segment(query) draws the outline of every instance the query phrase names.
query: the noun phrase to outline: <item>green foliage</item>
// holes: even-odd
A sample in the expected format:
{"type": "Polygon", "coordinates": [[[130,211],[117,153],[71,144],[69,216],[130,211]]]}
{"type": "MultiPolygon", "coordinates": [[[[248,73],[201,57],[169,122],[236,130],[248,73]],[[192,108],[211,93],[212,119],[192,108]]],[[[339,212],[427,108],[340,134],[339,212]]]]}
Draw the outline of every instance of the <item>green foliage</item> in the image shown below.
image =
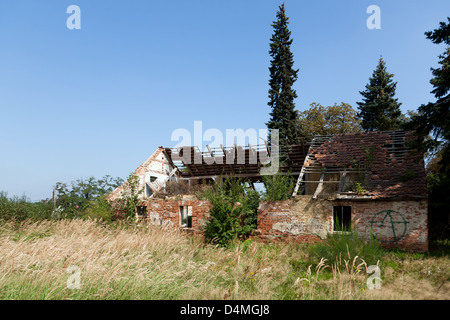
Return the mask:
{"type": "Polygon", "coordinates": [[[55,190],[55,208],[51,200],[45,200],[38,202],[31,202],[25,196],[9,198],[5,192],[0,192],[0,218],[7,220],[13,219],[17,221],[23,221],[29,219],[33,220],[56,219],[66,218],[101,219],[105,221],[112,221],[112,212],[110,207],[105,198],[107,194],[120,184],[122,183],[120,178],[113,179],[108,175],[98,180],[93,177],[86,179],[79,179],[68,184],[60,182],[56,183],[55,190]]]}
{"type": "Polygon", "coordinates": [[[444,53],[439,56],[440,59],[439,64],[443,67],[439,68],[431,68],[432,73],[434,77],[430,81],[434,88],[432,92],[438,99],[444,96],[450,91],[450,17],[447,17],[447,23],[444,22],[440,22],[439,26],[440,27],[432,31],[425,32],[426,37],[436,44],[446,43],[447,47],[444,53]]]}
{"type": "Polygon", "coordinates": [[[332,106],[324,107],[317,103],[312,103],[309,109],[299,113],[298,126],[300,137],[309,137],[315,135],[327,135],[345,133],[352,133],[361,131],[361,121],[357,116],[357,112],[348,104],[343,102],[339,105],[335,104],[332,106]]]}
{"type": "Polygon", "coordinates": [[[52,210],[52,206],[50,202],[46,201],[37,202],[33,203],[28,200],[25,196],[19,197],[15,196],[9,198],[6,192],[0,192],[0,219],[5,220],[9,220],[13,219],[19,222],[30,219],[35,221],[45,219],[51,218],[52,210]]]}
{"type": "Polygon", "coordinates": [[[263,177],[263,181],[265,186],[265,191],[262,196],[264,201],[276,201],[285,200],[290,198],[293,192],[295,186],[295,182],[294,178],[290,175],[283,175],[279,173],[273,175],[267,175],[263,177]]]}
{"type": "Polygon", "coordinates": [[[292,87],[298,76],[298,71],[293,68],[294,63],[293,59],[293,55],[290,49],[292,42],[290,30],[288,28],[289,19],[286,15],[284,4],[282,4],[277,13],[277,21],[273,22],[272,27],[274,28],[274,32],[271,38],[269,54],[272,58],[269,69],[270,71],[269,88],[269,100],[268,104],[271,108],[270,119],[266,124],[270,133],[272,129],[279,129],[279,141],[281,148],[298,143],[297,119],[298,115],[295,109],[294,100],[297,96],[296,92],[292,87]]]}
{"type": "Polygon", "coordinates": [[[109,222],[113,220],[112,210],[111,206],[109,202],[105,200],[105,196],[102,196],[95,200],[91,200],[84,211],[80,213],[81,218],[86,219],[92,219],[101,220],[107,222],[109,222]]]}
{"type": "Polygon", "coordinates": [[[369,265],[376,265],[378,261],[382,261],[385,252],[380,245],[377,239],[371,235],[368,240],[364,239],[359,236],[357,231],[351,231],[349,232],[345,232],[329,234],[328,238],[316,244],[312,244],[307,247],[307,252],[312,259],[317,262],[321,260],[321,258],[327,259],[327,264],[332,265],[337,264],[340,266],[344,266],[344,259],[348,261],[353,259],[357,256],[365,261],[369,265]]]}
{"type": "Polygon", "coordinates": [[[428,188],[430,238],[435,238],[450,237],[450,203],[447,199],[450,192],[450,121],[449,121],[450,109],[450,18],[447,18],[447,22],[440,22],[439,27],[432,31],[425,32],[426,38],[437,44],[442,44],[446,45],[444,53],[439,56],[439,62],[440,68],[431,68],[433,78],[429,81],[433,86],[432,92],[437,100],[437,101],[421,105],[418,109],[418,114],[412,117],[411,121],[406,124],[406,128],[414,131],[419,138],[416,147],[423,152],[431,154],[431,158],[430,163],[432,167],[427,176],[428,188]]]}
{"type": "Polygon", "coordinates": [[[118,207],[118,211],[125,215],[126,218],[132,221],[136,220],[135,219],[136,211],[136,207],[140,203],[139,196],[143,193],[143,189],[139,183],[139,177],[131,173],[130,175],[125,183],[119,199],[115,202],[118,207]]]}
{"type": "Polygon", "coordinates": [[[391,79],[395,76],[387,72],[384,60],[381,57],[377,66],[364,90],[359,93],[363,96],[362,102],[357,102],[359,111],[358,115],[362,120],[362,128],[367,131],[382,130],[395,130],[400,129],[402,114],[400,108],[401,103],[398,102],[398,99],[394,98],[397,83],[391,79]]]}
{"type": "Polygon", "coordinates": [[[92,177],[85,179],[80,179],[70,182],[69,184],[60,182],[56,183],[55,187],[56,195],[56,207],[61,207],[61,217],[80,217],[89,208],[89,211],[92,212],[92,206],[96,206],[100,208],[101,204],[92,204],[96,201],[103,198],[123,183],[123,179],[119,178],[113,179],[111,176],[107,175],[102,178],[97,180],[96,178],[92,177]]]}
{"type": "Polygon", "coordinates": [[[367,190],[366,190],[361,182],[354,182],[348,189],[348,191],[352,191],[358,193],[356,194],[361,195],[367,192],[367,190]]]}
{"type": "Polygon", "coordinates": [[[257,211],[259,204],[259,194],[240,180],[232,177],[227,177],[221,182],[216,183],[204,193],[205,198],[208,199],[211,205],[210,212],[210,216],[204,228],[205,241],[222,246],[228,246],[235,238],[244,238],[250,234],[256,227],[257,211]]]}

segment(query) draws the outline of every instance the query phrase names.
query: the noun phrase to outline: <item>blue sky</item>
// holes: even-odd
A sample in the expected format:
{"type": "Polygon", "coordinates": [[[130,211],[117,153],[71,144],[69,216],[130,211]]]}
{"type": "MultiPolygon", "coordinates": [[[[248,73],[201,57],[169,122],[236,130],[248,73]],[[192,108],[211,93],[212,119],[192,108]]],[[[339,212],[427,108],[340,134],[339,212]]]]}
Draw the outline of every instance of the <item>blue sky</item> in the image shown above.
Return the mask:
{"type": "MultiPolygon", "coordinates": [[[[177,142],[171,140],[172,131],[179,128],[193,130],[194,120],[203,121],[203,129],[264,128],[269,118],[268,95],[269,41],[278,6],[284,1],[254,0],[176,0],[171,1],[105,0],[17,0],[0,2],[0,188],[11,196],[24,194],[32,200],[49,198],[56,181],[69,182],[83,177],[108,175],[125,178],[159,146],[173,147],[177,142]],[[81,10],[81,30],[69,30],[65,24],[69,16],[65,11],[69,5],[78,5],[81,10]]],[[[424,32],[434,29],[450,15],[450,0],[413,1],[399,0],[329,0],[313,1],[285,0],[286,10],[290,19],[295,67],[300,69],[295,88],[299,97],[295,100],[297,110],[305,110],[313,102],[329,105],[346,101],[356,109],[360,94],[376,66],[380,55],[385,59],[388,71],[394,74],[397,82],[397,96],[404,110],[415,110],[423,103],[433,101],[430,67],[437,67],[438,55],[445,50],[425,38],[424,32]],[[371,30],[366,27],[368,5],[379,5],[381,12],[381,30],[371,30]]]]}

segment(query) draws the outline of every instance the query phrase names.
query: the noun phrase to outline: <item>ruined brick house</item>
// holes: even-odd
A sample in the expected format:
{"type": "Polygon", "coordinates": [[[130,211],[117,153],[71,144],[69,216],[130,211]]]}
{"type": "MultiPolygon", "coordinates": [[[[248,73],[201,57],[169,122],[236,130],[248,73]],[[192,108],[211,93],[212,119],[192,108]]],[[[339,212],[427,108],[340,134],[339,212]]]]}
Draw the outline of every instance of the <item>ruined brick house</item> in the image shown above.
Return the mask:
{"type": "MultiPolygon", "coordinates": [[[[279,169],[280,173],[293,175],[297,181],[293,195],[288,201],[262,202],[258,210],[256,237],[268,241],[292,241],[309,242],[324,239],[331,233],[356,229],[361,236],[374,234],[385,247],[395,247],[417,251],[428,251],[428,222],[426,182],[423,156],[408,145],[415,138],[411,133],[400,131],[377,131],[314,137],[301,140],[299,144],[280,151],[286,161],[279,169]]],[[[198,232],[208,216],[209,203],[190,197],[180,197],[173,199],[158,200],[153,198],[153,193],[163,189],[169,180],[184,180],[189,182],[216,179],[229,174],[247,179],[251,183],[262,182],[262,172],[271,162],[271,146],[267,144],[260,146],[208,148],[203,152],[194,147],[172,149],[159,147],[154,154],[134,171],[145,191],[142,196],[142,203],[137,209],[137,215],[154,224],[168,223],[198,232]]],[[[119,197],[122,186],[110,195],[109,200],[119,197]]]]}

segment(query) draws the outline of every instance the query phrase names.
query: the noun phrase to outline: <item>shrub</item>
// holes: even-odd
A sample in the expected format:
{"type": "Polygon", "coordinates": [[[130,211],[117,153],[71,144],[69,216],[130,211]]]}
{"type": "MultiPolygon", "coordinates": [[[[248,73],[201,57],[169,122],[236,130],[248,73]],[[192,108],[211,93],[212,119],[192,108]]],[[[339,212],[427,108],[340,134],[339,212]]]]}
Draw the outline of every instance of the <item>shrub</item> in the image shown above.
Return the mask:
{"type": "Polygon", "coordinates": [[[52,206],[50,202],[46,201],[36,202],[34,203],[29,201],[25,196],[19,197],[15,196],[11,198],[8,197],[6,192],[0,192],[0,218],[6,220],[14,219],[17,221],[23,221],[29,219],[35,220],[48,219],[51,217],[52,210],[52,206]]]}
{"type": "Polygon", "coordinates": [[[139,177],[133,174],[131,174],[126,181],[123,186],[124,186],[119,199],[115,201],[115,206],[116,206],[115,210],[124,215],[128,219],[134,221],[136,213],[136,207],[140,203],[139,197],[142,192],[143,194],[143,188],[139,184],[139,177]]]}
{"type": "Polygon", "coordinates": [[[263,177],[263,181],[265,186],[265,191],[263,194],[263,199],[266,201],[275,201],[284,200],[290,198],[294,190],[295,182],[292,176],[288,175],[283,175],[279,173],[273,175],[268,175],[263,177]]]}
{"type": "Polygon", "coordinates": [[[105,199],[105,196],[103,196],[96,200],[90,201],[85,210],[80,214],[81,218],[86,219],[95,219],[104,221],[108,222],[112,221],[113,217],[111,206],[105,199]]]}
{"type": "Polygon", "coordinates": [[[256,215],[259,204],[259,194],[254,190],[244,185],[240,179],[229,177],[222,182],[219,182],[204,192],[204,196],[211,203],[210,216],[204,228],[205,241],[222,246],[227,246],[233,239],[247,237],[256,227],[256,215]]]}

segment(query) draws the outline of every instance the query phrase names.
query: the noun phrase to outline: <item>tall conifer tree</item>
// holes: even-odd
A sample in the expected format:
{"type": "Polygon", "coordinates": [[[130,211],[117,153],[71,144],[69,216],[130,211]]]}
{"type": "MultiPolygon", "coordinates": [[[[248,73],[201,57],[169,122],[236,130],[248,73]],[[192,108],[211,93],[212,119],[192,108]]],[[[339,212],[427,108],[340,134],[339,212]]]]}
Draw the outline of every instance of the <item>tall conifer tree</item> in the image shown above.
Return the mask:
{"type": "Polygon", "coordinates": [[[294,100],[297,96],[296,92],[292,87],[298,76],[298,71],[293,68],[294,63],[293,59],[293,55],[290,49],[292,42],[290,29],[288,29],[289,19],[286,15],[284,3],[282,4],[277,13],[277,21],[274,21],[272,25],[274,32],[271,38],[269,55],[273,58],[270,63],[269,98],[268,105],[273,109],[270,113],[270,120],[266,124],[270,133],[272,129],[279,129],[279,141],[282,149],[287,146],[298,143],[299,135],[297,128],[298,114],[295,109],[294,100]]]}
{"type": "Polygon", "coordinates": [[[407,126],[407,129],[413,130],[424,139],[424,150],[430,152],[440,152],[442,157],[440,163],[442,172],[446,172],[450,179],[450,81],[450,17],[448,17],[446,22],[440,22],[439,28],[425,33],[426,37],[436,44],[442,44],[446,45],[445,51],[439,57],[440,68],[431,68],[433,78],[429,81],[433,86],[432,92],[438,101],[422,105],[418,109],[418,113],[407,126]]]}
{"type": "Polygon", "coordinates": [[[430,239],[450,239],[450,202],[448,199],[450,192],[450,17],[447,17],[447,21],[440,22],[438,28],[434,30],[425,32],[426,38],[437,44],[441,44],[445,46],[444,52],[439,57],[439,68],[431,68],[433,77],[429,82],[434,86],[431,92],[435,95],[436,101],[421,105],[418,109],[418,113],[407,126],[407,129],[414,130],[423,143],[418,145],[422,147],[422,151],[428,151],[431,158],[427,166],[427,173],[429,229],[430,239]]]}
{"type": "Polygon", "coordinates": [[[358,115],[362,120],[362,128],[367,131],[382,130],[395,130],[400,129],[402,122],[401,118],[402,114],[400,108],[401,103],[398,102],[398,99],[394,98],[397,83],[392,80],[394,75],[387,72],[385,61],[380,57],[377,67],[374,71],[371,78],[369,78],[369,83],[365,86],[366,90],[359,93],[363,96],[362,102],[357,102],[359,111],[358,115]]]}

